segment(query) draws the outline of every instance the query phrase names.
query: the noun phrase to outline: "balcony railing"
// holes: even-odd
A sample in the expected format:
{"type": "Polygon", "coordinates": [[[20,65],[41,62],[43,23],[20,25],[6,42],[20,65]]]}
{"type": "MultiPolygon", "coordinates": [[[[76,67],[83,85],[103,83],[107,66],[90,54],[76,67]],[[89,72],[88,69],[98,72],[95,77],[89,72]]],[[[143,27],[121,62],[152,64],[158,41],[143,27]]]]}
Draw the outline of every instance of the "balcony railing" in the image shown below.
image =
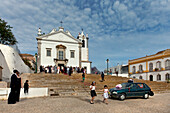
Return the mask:
{"type": "Polygon", "coordinates": [[[168,67],[165,67],[165,70],[170,70],[170,66],[166,66],[168,67]]]}

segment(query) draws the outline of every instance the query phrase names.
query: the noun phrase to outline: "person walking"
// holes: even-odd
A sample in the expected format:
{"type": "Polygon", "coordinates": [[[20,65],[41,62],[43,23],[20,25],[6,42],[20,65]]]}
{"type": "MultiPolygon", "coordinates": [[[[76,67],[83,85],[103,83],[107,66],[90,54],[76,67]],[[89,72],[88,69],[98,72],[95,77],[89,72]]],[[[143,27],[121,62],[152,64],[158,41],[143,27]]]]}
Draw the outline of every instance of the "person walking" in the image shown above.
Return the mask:
{"type": "Polygon", "coordinates": [[[90,102],[92,104],[94,104],[95,95],[96,97],[97,95],[95,90],[96,88],[95,84],[96,86],[96,82],[94,80],[90,86],[91,93],[90,91],[91,95],[92,98],[90,102]]]}
{"type": "Polygon", "coordinates": [[[24,84],[24,93],[27,94],[28,94],[29,84],[28,85],[28,80],[26,80],[24,84]]]}
{"type": "Polygon", "coordinates": [[[19,102],[20,96],[20,92],[21,88],[22,84],[21,86],[22,83],[20,75],[20,73],[17,73],[17,80],[16,93],[16,102],[19,102]]]}
{"type": "Polygon", "coordinates": [[[15,104],[16,102],[16,93],[17,79],[17,73],[19,73],[18,70],[14,70],[13,72],[15,73],[11,76],[11,81],[10,85],[11,91],[8,98],[8,104],[15,104]]]}
{"type": "Polygon", "coordinates": [[[82,82],[86,81],[85,80],[85,72],[83,70],[82,78],[82,82]]]}
{"type": "Polygon", "coordinates": [[[108,100],[109,94],[108,96],[109,92],[108,87],[109,86],[105,85],[104,86],[103,93],[104,91],[103,95],[104,99],[103,100],[104,103],[108,104],[108,100]]]}
{"type": "Polygon", "coordinates": [[[101,76],[102,81],[106,81],[104,79],[104,73],[102,71],[101,76]]]}
{"type": "Polygon", "coordinates": [[[69,70],[69,76],[71,76],[72,72],[72,67],[70,67],[69,70]]]}

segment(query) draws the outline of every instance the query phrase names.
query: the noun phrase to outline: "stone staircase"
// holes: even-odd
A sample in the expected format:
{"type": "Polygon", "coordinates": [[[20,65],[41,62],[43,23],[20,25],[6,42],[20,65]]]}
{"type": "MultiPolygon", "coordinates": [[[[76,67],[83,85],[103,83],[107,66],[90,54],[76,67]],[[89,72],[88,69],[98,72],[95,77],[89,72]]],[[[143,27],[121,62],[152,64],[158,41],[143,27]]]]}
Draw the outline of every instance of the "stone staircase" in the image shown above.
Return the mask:
{"type": "MultiPolygon", "coordinates": [[[[81,82],[82,78],[81,74],[74,74],[71,76],[66,75],[62,74],[46,74],[43,73],[39,74],[23,74],[22,77],[22,81],[29,80],[30,87],[48,87],[49,89],[49,95],[52,96],[75,96],[90,95],[90,92],[89,87],[92,81],[96,81],[96,90],[97,94],[102,94],[102,90],[104,85],[108,85],[109,88],[112,88],[119,84],[126,82],[130,78],[121,77],[109,76],[105,76],[105,81],[101,82],[100,79],[100,75],[92,75],[94,74],[86,75],[85,83],[81,82]]],[[[152,90],[156,93],[165,93],[170,92],[170,83],[161,82],[147,81],[143,80],[133,79],[135,83],[136,82],[140,82],[145,83],[150,86],[152,90]]]]}

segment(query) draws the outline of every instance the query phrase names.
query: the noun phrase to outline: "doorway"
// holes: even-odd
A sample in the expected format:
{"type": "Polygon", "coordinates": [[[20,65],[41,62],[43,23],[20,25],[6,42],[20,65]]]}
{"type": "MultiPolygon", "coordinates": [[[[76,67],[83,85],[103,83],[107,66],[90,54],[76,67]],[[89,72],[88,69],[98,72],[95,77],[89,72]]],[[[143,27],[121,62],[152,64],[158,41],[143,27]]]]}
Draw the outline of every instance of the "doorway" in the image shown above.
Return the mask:
{"type": "Polygon", "coordinates": [[[150,75],[150,81],[153,81],[153,75],[150,75]]]}

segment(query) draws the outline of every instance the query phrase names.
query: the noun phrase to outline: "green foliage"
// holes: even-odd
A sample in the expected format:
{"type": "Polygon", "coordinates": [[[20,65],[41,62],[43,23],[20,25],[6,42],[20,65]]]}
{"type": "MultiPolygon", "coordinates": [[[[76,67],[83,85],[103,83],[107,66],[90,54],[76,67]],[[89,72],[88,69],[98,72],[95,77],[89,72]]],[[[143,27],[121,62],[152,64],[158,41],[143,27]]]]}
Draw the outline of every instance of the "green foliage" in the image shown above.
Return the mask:
{"type": "Polygon", "coordinates": [[[0,18],[0,42],[1,44],[10,45],[15,45],[17,43],[16,39],[13,34],[11,30],[12,27],[9,25],[7,25],[7,22],[6,22],[0,18]]]}

